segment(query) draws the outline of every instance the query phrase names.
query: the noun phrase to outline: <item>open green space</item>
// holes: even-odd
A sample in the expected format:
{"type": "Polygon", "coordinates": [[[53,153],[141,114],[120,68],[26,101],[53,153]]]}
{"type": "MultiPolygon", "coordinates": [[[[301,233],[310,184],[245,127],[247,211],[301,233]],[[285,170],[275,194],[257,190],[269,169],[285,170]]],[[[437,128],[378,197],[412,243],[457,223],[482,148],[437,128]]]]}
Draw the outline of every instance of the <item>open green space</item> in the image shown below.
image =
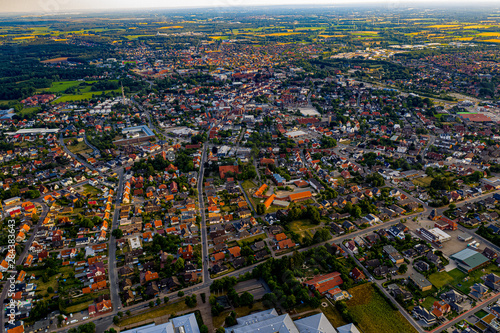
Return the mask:
{"type": "Polygon", "coordinates": [[[28,116],[28,117],[32,115],[33,114],[37,113],[40,109],[40,107],[25,107],[27,108],[23,108],[18,114],[19,116],[24,117],[28,116]]]}
{"type": "Polygon", "coordinates": [[[488,313],[484,310],[480,309],[482,310],[480,310],[474,314],[477,317],[481,319],[481,318],[485,317],[488,313]]]}
{"type": "Polygon", "coordinates": [[[262,240],[266,238],[267,236],[264,234],[260,234],[258,235],[257,235],[249,237],[239,240],[237,240],[238,245],[241,246],[244,244],[242,243],[252,243],[258,240],[262,240]]]}
{"type": "Polygon", "coordinates": [[[379,293],[371,283],[366,283],[348,290],[353,297],[346,302],[349,311],[355,319],[363,332],[368,333],[391,332],[398,333],[403,332],[408,333],[413,332],[417,332],[413,326],[407,321],[399,311],[393,309],[386,299],[379,293]]]}
{"type": "MultiPolygon", "coordinates": [[[[328,302],[327,301],[328,305],[327,307],[322,307],[321,305],[321,310],[330,322],[334,327],[339,327],[347,324],[343,319],[340,312],[333,306],[328,302]]],[[[327,300],[323,299],[322,301],[323,303],[327,300]]]]}
{"type": "Polygon", "coordinates": [[[490,264],[490,265],[482,269],[474,271],[468,274],[461,271],[457,268],[448,272],[441,272],[435,273],[429,276],[429,280],[435,287],[440,288],[444,286],[449,284],[465,294],[469,294],[470,288],[474,283],[478,283],[482,282],[481,276],[491,273],[500,274],[500,268],[494,264],[490,264]]]}
{"type": "Polygon", "coordinates": [[[439,300],[432,296],[429,296],[425,298],[424,302],[421,303],[421,306],[428,310],[430,310],[435,301],[437,301],[439,300]]]}
{"type": "MultiPolygon", "coordinates": [[[[250,314],[256,312],[262,311],[267,309],[263,304],[262,302],[255,302],[251,308],[247,306],[239,307],[235,308],[234,310],[237,316],[235,317],[239,318],[250,314]]],[[[230,314],[231,310],[229,310],[221,313],[217,316],[213,316],[212,320],[214,328],[215,327],[223,327],[224,323],[226,317],[230,314]]]]}
{"type": "Polygon", "coordinates": [[[314,224],[313,225],[309,219],[305,219],[303,220],[298,220],[294,221],[289,224],[290,228],[290,230],[302,236],[304,236],[306,232],[308,232],[312,229],[318,227],[318,225],[314,224]]]}
{"type": "Polygon", "coordinates": [[[130,325],[146,320],[153,320],[159,317],[169,314],[176,314],[179,312],[187,310],[188,308],[184,301],[184,300],[178,302],[160,306],[152,309],[148,309],[141,313],[129,317],[125,317],[120,321],[119,326],[121,327],[130,325]]]}
{"type": "Polygon", "coordinates": [[[83,141],[77,143],[76,145],[72,144],[74,140],[70,139],[63,140],[64,141],[68,149],[74,154],[82,154],[91,153],[92,151],[92,149],[83,141]]]}
{"type": "Polygon", "coordinates": [[[430,186],[430,184],[433,178],[429,176],[428,176],[421,178],[417,178],[413,179],[413,181],[414,185],[418,186],[422,186],[425,187],[430,186]]]}

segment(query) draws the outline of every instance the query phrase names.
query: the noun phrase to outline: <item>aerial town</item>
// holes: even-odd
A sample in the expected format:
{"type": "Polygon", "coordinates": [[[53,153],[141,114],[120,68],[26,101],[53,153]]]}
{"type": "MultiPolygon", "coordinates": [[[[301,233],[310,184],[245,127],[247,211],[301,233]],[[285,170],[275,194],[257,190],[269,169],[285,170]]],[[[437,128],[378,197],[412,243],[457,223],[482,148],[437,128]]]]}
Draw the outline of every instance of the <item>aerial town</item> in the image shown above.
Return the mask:
{"type": "Polygon", "coordinates": [[[500,10],[485,10],[470,16],[416,8],[402,14],[346,9],[329,16],[322,8],[280,8],[216,12],[190,9],[163,13],[162,17],[144,13],[135,21],[126,14],[64,17],[29,23],[21,16],[0,16],[0,226],[1,332],[12,333],[36,332],[99,333],[224,333],[270,332],[313,333],[500,332],[500,10]]]}

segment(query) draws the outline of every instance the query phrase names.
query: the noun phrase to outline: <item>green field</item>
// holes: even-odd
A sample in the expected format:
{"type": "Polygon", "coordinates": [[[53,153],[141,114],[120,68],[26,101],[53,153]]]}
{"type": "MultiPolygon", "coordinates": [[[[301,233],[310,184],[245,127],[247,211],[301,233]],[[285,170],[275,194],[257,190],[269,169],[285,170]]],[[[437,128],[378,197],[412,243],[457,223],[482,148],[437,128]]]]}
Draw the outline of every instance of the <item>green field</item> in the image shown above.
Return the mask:
{"type": "Polygon", "coordinates": [[[433,178],[429,176],[428,176],[421,178],[417,178],[413,179],[413,181],[414,185],[426,187],[431,185],[430,184],[433,178]]]}
{"type": "Polygon", "coordinates": [[[151,309],[146,310],[142,313],[129,317],[124,316],[124,319],[120,320],[119,326],[122,327],[140,322],[146,320],[153,320],[159,317],[169,314],[177,314],[178,312],[187,310],[188,308],[184,301],[184,300],[178,302],[165,305],[151,309]]]}
{"type": "Polygon", "coordinates": [[[64,142],[69,150],[74,154],[78,154],[78,153],[82,154],[88,153],[92,153],[93,150],[83,141],[81,142],[79,142],[75,145],[72,144],[73,139],[65,139],[64,142]]]}
{"type": "MultiPolygon", "coordinates": [[[[266,309],[262,302],[255,302],[251,309],[247,306],[239,307],[235,308],[234,310],[237,316],[235,317],[239,318],[250,314],[256,312],[262,311],[266,309]]],[[[226,317],[230,314],[229,310],[221,313],[217,316],[213,316],[212,319],[214,328],[215,327],[221,327],[224,325],[224,321],[226,317]]]]}
{"type": "MultiPolygon", "coordinates": [[[[328,302],[327,301],[328,305],[327,307],[322,307],[320,308],[331,324],[335,327],[339,327],[347,324],[343,319],[340,312],[333,306],[328,302]]],[[[324,298],[322,301],[326,301],[324,298]]]]}
{"type": "Polygon", "coordinates": [[[290,230],[302,236],[302,238],[305,234],[305,233],[314,228],[320,227],[318,225],[312,224],[310,220],[308,219],[303,219],[305,220],[300,220],[294,221],[289,224],[290,228],[290,230]]]}
{"type": "MultiPolygon", "coordinates": [[[[52,83],[50,88],[41,89],[44,92],[50,93],[48,92],[55,93],[62,92],[71,87],[77,86],[84,82],[85,81],[63,81],[59,82],[54,82],[52,83]]],[[[93,83],[97,81],[95,81],[89,81],[85,83],[93,83]]]]}
{"type": "Polygon", "coordinates": [[[30,116],[35,113],[37,113],[40,109],[40,107],[26,107],[28,108],[23,108],[18,114],[22,117],[26,116],[30,116]]]}
{"type": "Polygon", "coordinates": [[[464,273],[457,269],[454,269],[449,272],[443,272],[435,273],[429,276],[429,280],[435,287],[440,288],[444,286],[449,284],[451,285],[463,293],[467,295],[470,291],[470,287],[475,283],[482,282],[481,277],[486,274],[491,273],[500,274],[500,268],[495,265],[496,264],[491,264],[483,269],[474,271],[468,274],[464,273]]]}
{"type": "Polygon", "coordinates": [[[382,332],[389,333],[393,332],[395,333],[406,332],[404,333],[416,332],[415,328],[407,321],[399,311],[393,309],[389,303],[376,291],[371,283],[368,283],[349,289],[349,293],[354,297],[346,302],[347,306],[350,312],[357,322],[362,331],[366,333],[377,333],[382,332]]]}
{"type": "Polygon", "coordinates": [[[428,310],[430,310],[435,301],[437,301],[439,300],[432,296],[429,296],[425,298],[424,302],[421,303],[421,306],[428,310]]]}

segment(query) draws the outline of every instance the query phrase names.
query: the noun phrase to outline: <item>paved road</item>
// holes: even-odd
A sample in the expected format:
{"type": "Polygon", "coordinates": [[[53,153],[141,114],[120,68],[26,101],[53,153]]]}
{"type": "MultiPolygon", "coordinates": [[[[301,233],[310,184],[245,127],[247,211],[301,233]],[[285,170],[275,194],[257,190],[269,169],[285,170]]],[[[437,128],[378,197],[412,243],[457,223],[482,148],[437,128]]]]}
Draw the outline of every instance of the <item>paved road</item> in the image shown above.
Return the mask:
{"type": "Polygon", "coordinates": [[[208,269],[208,246],[207,231],[205,211],[204,203],[203,188],[204,171],[207,152],[206,154],[207,149],[206,145],[203,145],[202,150],[202,154],[201,165],[199,170],[199,174],[197,187],[198,193],[199,209],[201,217],[201,222],[200,227],[201,231],[202,251],[203,271],[203,275],[202,280],[204,286],[211,281],[210,275],[208,269]]]}
{"type": "MultiPolygon", "coordinates": [[[[42,207],[42,212],[40,216],[39,220],[37,224],[31,231],[31,235],[27,242],[24,245],[24,249],[18,257],[16,262],[16,266],[22,264],[25,258],[28,253],[32,243],[39,228],[43,223],[50,209],[43,203],[41,203],[42,207]]],[[[10,284],[9,280],[7,280],[0,295],[0,304],[2,308],[2,312],[0,315],[0,328],[4,329],[5,321],[5,314],[3,305],[8,293],[9,287],[10,289],[10,284]]],[[[10,277],[10,271],[3,273],[8,277],[10,277]]],[[[40,203],[41,199],[40,198],[32,201],[40,203]]]]}
{"type": "MultiPolygon", "coordinates": [[[[82,164],[92,170],[96,170],[96,168],[76,155],[71,152],[67,147],[64,142],[62,135],[60,135],[59,140],[59,142],[62,147],[66,153],[67,153],[82,164]]],[[[100,175],[102,176],[101,172],[100,175]]]]}
{"type": "Polygon", "coordinates": [[[446,330],[462,320],[466,319],[468,317],[478,311],[485,308],[491,303],[497,301],[500,297],[500,293],[498,293],[484,301],[480,303],[473,308],[466,312],[461,315],[458,316],[452,320],[447,322],[431,331],[429,332],[432,333],[437,332],[441,332],[446,330]]]}
{"type": "Polygon", "coordinates": [[[384,288],[382,284],[385,280],[378,280],[374,278],[371,274],[358,260],[351,252],[347,250],[343,244],[340,244],[341,248],[353,258],[359,267],[363,267],[362,268],[365,274],[373,283],[377,284],[378,288],[383,292],[398,309],[399,311],[409,322],[418,332],[422,333],[426,332],[422,328],[408,312],[398,303],[388,291],[384,288]]]}

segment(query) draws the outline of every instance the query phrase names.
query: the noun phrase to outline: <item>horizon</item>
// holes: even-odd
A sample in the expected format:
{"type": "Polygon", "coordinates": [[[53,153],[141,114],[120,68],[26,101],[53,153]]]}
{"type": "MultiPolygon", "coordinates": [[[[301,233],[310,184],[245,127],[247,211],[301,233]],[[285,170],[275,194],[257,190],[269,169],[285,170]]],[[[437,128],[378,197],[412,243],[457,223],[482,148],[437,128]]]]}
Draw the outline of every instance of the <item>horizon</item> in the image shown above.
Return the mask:
{"type": "Polygon", "coordinates": [[[0,8],[0,15],[17,15],[21,14],[36,15],[53,15],[77,12],[109,12],[113,11],[117,12],[134,10],[138,11],[161,10],[179,10],[232,8],[273,7],[282,7],[286,6],[297,7],[341,7],[345,8],[354,7],[377,6],[391,8],[412,7],[423,8],[427,7],[436,8],[474,8],[493,5],[493,8],[500,8],[498,1],[488,0],[483,0],[473,4],[464,0],[457,1],[447,0],[436,3],[430,0],[421,1],[415,0],[362,0],[353,2],[346,0],[335,1],[327,0],[315,0],[312,4],[303,0],[278,0],[270,4],[264,0],[250,0],[249,2],[242,0],[212,0],[208,1],[196,0],[190,0],[179,5],[175,3],[167,4],[159,0],[143,0],[139,6],[135,0],[88,0],[84,6],[80,1],[72,0],[24,0],[17,3],[11,3],[6,4],[0,8]]]}

